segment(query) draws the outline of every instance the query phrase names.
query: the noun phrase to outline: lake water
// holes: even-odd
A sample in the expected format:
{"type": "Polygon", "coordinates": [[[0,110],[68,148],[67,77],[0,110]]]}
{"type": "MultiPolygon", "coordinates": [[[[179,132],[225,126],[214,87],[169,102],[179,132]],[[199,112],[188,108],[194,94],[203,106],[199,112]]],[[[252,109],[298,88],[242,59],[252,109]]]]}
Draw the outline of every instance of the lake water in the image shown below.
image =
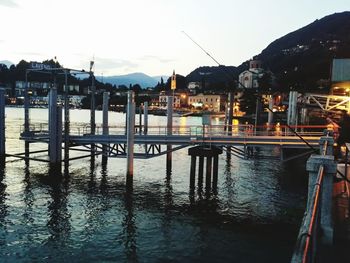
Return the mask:
{"type": "MultiPolygon", "coordinates": [[[[133,191],[127,191],[125,184],[126,178],[126,160],[121,158],[109,158],[107,165],[101,165],[101,156],[92,161],[88,158],[72,161],[68,171],[61,175],[50,172],[47,164],[31,161],[28,166],[22,161],[10,161],[0,173],[0,262],[225,262],[289,262],[293,251],[306,200],[307,180],[304,161],[282,163],[275,159],[267,159],[263,156],[279,156],[278,149],[259,150],[256,160],[242,160],[233,156],[229,160],[224,153],[219,158],[218,194],[206,195],[197,191],[193,199],[190,195],[189,183],[190,159],[186,148],[173,153],[173,171],[167,173],[165,156],[144,160],[135,159],[133,191]]],[[[8,153],[23,152],[24,142],[18,139],[24,115],[22,108],[6,108],[6,145],[8,153]]],[[[89,110],[71,110],[71,125],[89,123],[89,110]]],[[[31,122],[35,124],[47,121],[47,109],[31,109],[31,122]]],[[[174,118],[174,125],[201,125],[201,117],[174,118]]],[[[124,125],[125,114],[110,112],[109,125],[124,125]]],[[[166,125],[166,117],[150,115],[150,125],[166,125]]],[[[101,124],[102,112],[96,112],[96,122],[101,124]]],[[[31,149],[46,148],[39,144],[31,145],[31,149]]]]}

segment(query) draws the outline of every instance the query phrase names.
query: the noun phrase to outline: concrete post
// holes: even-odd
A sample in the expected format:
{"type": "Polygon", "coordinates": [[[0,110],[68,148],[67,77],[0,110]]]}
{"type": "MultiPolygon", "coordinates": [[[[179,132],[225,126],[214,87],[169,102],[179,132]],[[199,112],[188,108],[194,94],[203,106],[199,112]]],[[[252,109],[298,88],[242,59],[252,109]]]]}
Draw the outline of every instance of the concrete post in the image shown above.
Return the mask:
{"type": "Polygon", "coordinates": [[[204,163],[204,156],[199,156],[199,162],[198,177],[198,184],[199,188],[202,188],[203,184],[203,179],[204,163]]]}
{"type": "Polygon", "coordinates": [[[212,157],[210,156],[211,157],[207,157],[206,166],[206,190],[209,190],[211,187],[211,182],[212,166],[212,157]]]}
{"type": "Polygon", "coordinates": [[[144,102],[144,134],[146,135],[148,131],[148,102],[146,102],[148,101],[144,102]]]}
{"type": "MultiPolygon", "coordinates": [[[[167,96],[167,136],[171,136],[172,134],[172,126],[173,118],[172,120],[173,110],[173,96],[167,96]]],[[[171,171],[172,169],[172,154],[171,149],[172,151],[172,146],[171,144],[167,144],[167,156],[166,169],[167,171],[171,171]]]]}
{"type": "MultiPolygon", "coordinates": [[[[28,84],[28,73],[30,73],[26,71],[26,73],[25,78],[26,76],[24,95],[24,130],[25,134],[28,134],[29,132],[30,119],[29,114],[29,107],[30,101],[29,103],[28,84]]],[[[29,142],[27,141],[25,141],[25,157],[29,158],[29,142]]]]}
{"type": "MultiPolygon", "coordinates": [[[[228,97],[228,104],[229,108],[228,109],[228,120],[227,125],[228,136],[231,136],[232,134],[232,130],[233,114],[233,110],[234,96],[232,92],[229,92],[228,97]]],[[[226,150],[227,158],[231,158],[231,146],[227,146],[227,152],[226,150]]]]}
{"type": "Polygon", "coordinates": [[[128,116],[127,123],[127,171],[127,182],[132,179],[133,175],[134,150],[134,142],[135,122],[135,105],[134,92],[132,91],[128,91],[128,97],[127,112],[128,116]]]}
{"type": "Polygon", "coordinates": [[[212,186],[213,190],[216,190],[217,189],[218,179],[218,155],[216,155],[212,158],[214,158],[213,169],[213,179],[212,186]]]}
{"type": "Polygon", "coordinates": [[[69,104],[69,99],[68,80],[68,72],[66,69],[65,74],[65,83],[64,102],[64,129],[65,127],[64,132],[64,159],[66,164],[68,164],[69,156],[69,141],[70,123],[69,104]]]}
{"type": "Polygon", "coordinates": [[[5,89],[1,88],[0,91],[0,166],[3,166],[5,162],[6,151],[5,144],[5,89]]]}
{"type": "Polygon", "coordinates": [[[271,94],[269,97],[269,104],[268,119],[268,130],[270,130],[272,128],[273,124],[273,119],[274,115],[272,109],[273,111],[274,101],[273,97],[271,94]]]}
{"type": "Polygon", "coordinates": [[[308,109],[306,108],[302,108],[301,111],[301,119],[300,121],[302,125],[306,125],[310,123],[309,122],[308,109]]]}
{"type": "Polygon", "coordinates": [[[138,109],[139,109],[139,135],[143,134],[142,133],[142,106],[140,105],[138,109]]]}
{"type": "Polygon", "coordinates": [[[334,160],[334,156],[326,155],[311,155],[307,162],[306,168],[309,173],[308,200],[307,206],[310,207],[312,199],[313,190],[317,182],[319,168],[322,164],[325,172],[321,189],[320,214],[320,227],[323,233],[322,238],[323,244],[331,245],[333,242],[333,232],[332,209],[332,202],[333,182],[333,178],[337,171],[337,166],[334,160]]]}
{"type": "Polygon", "coordinates": [[[296,91],[290,91],[289,96],[289,103],[288,110],[287,121],[288,125],[297,125],[297,100],[298,92],[296,91]]]}
{"type": "MultiPolygon", "coordinates": [[[[58,118],[62,118],[62,112],[58,113],[57,100],[57,91],[56,87],[52,87],[49,93],[49,154],[50,164],[53,165],[57,165],[61,160],[61,144],[58,144],[61,142],[62,132],[62,123],[61,125],[62,120],[58,118]]],[[[61,107],[59,111],[62,111],[61,107]]]]}
{"type": "MultiPolygon", "coordinates": [[[[104,92],[103,95],[103,117],[102,115],[103,119],[102,121],[103,123],[103,135],[105,136],[109,134],[108,119],[109,100],[109,92],[104,92]]],[[[102,158],[102,162],[105,164],[107,162],[108,152],[107,145],[103,145],[102,148],[103,153],[102,158]]]]}
{"type": "MultiPolygon", "coordinates": [[[[95,115],[95,110],[96,106],[95,97],[96,90],[95,83],[95,78],[93,72],[90,72],[91,80],[91,96],[90,115],[90,120],[91,134],[94,135],[95,135],[96,130],[95,115]]],[[[95,155],[95,144],[91,144],[91,155],[93,159],[95,155]]]]}
{"type": "MultiPolygon", "coordinates": [[[[57,147],[57,165],[59,165],[59,170],[61,171],[62,152],[62,129],[63,131],[62,122],[62,106],[58,106],[57,109],[57,147]]],[[[68,150],[69,152],[69,147],[68,150]]]]}
{"type": "Polygon", "coordinates": [[[229,136],[232,135],[232,130],[233,114],[233,108],[234,100],[234,96],[232,92],[229,92],[228,97],[229,108],[228,109],[228,134],[229,136]]]}
{"type": "Polygon", "coordinates": [[[192,155],[191,158],[190,176],[190,189],[194,189],[195,185],[195,179],[196,163],[196,156],[192,155]]]}

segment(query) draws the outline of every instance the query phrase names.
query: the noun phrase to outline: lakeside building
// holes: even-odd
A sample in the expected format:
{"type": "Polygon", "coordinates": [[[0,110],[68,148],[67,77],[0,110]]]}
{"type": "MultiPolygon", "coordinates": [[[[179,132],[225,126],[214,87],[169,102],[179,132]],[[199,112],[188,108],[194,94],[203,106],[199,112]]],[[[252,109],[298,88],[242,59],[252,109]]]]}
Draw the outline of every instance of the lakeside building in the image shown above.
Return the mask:
{"type": "Polygon", "coordinates": [[[258,83],[259,78],[263,75],[264,71],[262,67],[262,62],[259,60],[251,60],[249,63],[249,69],[244,71],[243,72],[239,74],[239,83],[245,87],[240,88],[253,89],[253,88],[258,89],[259,87],[259,81],[258,83]]]}
{"type": "Polygon", "coordinates": [[[190,107],[199,108],[210,111],[215,112],[220,112],[225,110],[226,98],[226,97],[222,95],[212,94],[206,94],[200,93],[196,95],[192,95],[188,96],[188,104],[190,107]]]}
{"type": "MultiPolygon", "coordinates": [[[[174,108],[178,108],[187,107],[188,105],[187,101],[188,95],[188,94],[184,92],[182,93],[174,93],[173,98],[173,106],[174,108]]],[[[159,102],[158,106],[162,108],[166,107],[167,105],[167,96],[168,96],[165,91],[162,91],[159,96],[159,102]]]]}

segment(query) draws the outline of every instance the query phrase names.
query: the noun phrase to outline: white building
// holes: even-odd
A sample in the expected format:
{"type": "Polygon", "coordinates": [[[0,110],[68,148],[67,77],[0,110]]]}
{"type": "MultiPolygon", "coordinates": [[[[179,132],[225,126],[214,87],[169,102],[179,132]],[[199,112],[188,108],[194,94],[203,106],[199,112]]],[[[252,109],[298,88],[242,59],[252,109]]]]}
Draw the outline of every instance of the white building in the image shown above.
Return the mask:
{"type": "Polygon", "coordinates": [[[261,66],[261,61],[257,60],[251,60],[249,69],[242,72],[239,76],[239,83],[243,85],[245,87],[239,87],[241,88],[245,88],[250,89],[255,88],[255,89],[259,87],[258,79],[261,77],[262,77],[264,71],[261,66]]]}
{"type": "Polygon", "coordinates": [[[216,95],[212,94],[205,95],[201,93],[200,93],[196,95],[190,95],[188,98],[188,105],[196,108],[200,107],[201,108],[209,111],[218,112],[222,111],[225,103],[225,99],[220,95],[216,95]]]}
{"type": "MultiPolygon", "coordinates": [[[[181,99],[180,95],[175,94],[173,98],[173,107],[176,108],[180,108],[181,106],[181,99]]],[[[167,95],[163,94],[160,94],[159,99],[159,106],[162,107],[167,107],[167,95]]]]}

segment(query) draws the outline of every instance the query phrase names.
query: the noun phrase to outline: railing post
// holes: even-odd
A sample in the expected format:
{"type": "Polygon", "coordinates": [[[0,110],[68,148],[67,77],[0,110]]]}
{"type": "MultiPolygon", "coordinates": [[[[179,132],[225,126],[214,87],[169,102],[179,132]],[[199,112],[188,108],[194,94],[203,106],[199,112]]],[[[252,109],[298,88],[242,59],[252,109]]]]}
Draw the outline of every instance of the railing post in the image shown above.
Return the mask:
{"type": "Polygon", "coordinates": [[[320,153],[322,154],[329,155],[333,155],[333,152],[334,138],[329,136],[323,136],[321,137],[320,138],[320,153]]]}
{"type": "Polygon", "coordinates": [[[308,196],[308,202],[307,207],[309,208],[311,206],[313,190],[314,186],[315,186],[320,166],[323,165],[324,169],[324,176],[322,185],[321,190],[320,213],[320,227],[323,233],[321,239],[323,244],[331,245],[333,242],[333,232],[332,209],[332,202],[333,180],[337,170],[337,166],[334,160],[334,156],[328,155],[317,155],[313,154],[308,160],[307,163],[306,168],[309,173],[308,196]]]}

